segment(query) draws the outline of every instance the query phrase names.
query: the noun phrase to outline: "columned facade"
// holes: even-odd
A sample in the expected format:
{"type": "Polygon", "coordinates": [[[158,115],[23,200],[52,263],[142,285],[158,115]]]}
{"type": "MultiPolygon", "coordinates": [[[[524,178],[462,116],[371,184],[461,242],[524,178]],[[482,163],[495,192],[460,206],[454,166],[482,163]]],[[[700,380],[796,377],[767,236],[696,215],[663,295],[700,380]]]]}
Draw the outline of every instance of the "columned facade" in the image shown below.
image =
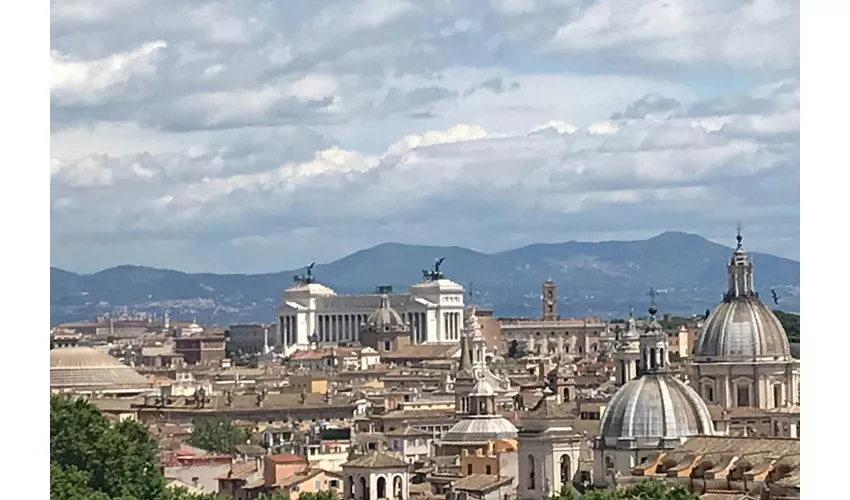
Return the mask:
{"type": "MultiPolygon", "coordinates": [[[[335,345],[343,343],[359,343],[359,335],[369,316],[381,306],[382,294],[338,295],[332,289],[315,282],[306,283],[296,282],[293,286],[284,290],[281,303],[276,310],[277,316],[276,329],[285,354],[314,345],[335,345]]],[[[458,342],[464,319],[463,287],[445,278],[430,280],[414,285],[405,293],[386,294],[389,298],[392,308],[398,312],[410,332],[411,343],[420,344],[458,342]]]]}

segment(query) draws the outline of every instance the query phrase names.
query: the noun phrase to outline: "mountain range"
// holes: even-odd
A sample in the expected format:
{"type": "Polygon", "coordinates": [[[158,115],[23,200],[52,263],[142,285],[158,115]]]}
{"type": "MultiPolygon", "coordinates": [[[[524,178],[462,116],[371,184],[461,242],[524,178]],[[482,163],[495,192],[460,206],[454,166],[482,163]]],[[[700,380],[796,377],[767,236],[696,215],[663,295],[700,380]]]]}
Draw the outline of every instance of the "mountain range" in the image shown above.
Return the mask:
{"type": "MultiPolygon", "coordinates": [[[[542,282],[549,277],[556,282],[561,316],[625,317],[631,305],[640,311],[648,304],[650,287],[657,291],[656,302],[661,312],[683,315],[700,314],[716,305],[726,288],[726,264],[733,249],[689,233],[667,232],[646,240],[534,244],[511,250],[487,254],[463,248],[383,243],[329,263],[316,265],[312,272],[318,281],[342,293],[372,293],[377,285],[389,285],[399,292],[422,279],[422,270],[432,268],[436,258],[446,257],[440,269],[448,278],[463,285],[470,293],[466,301],[493,308],[496,315],[539,317],[542,282]]],[[[291,284],[294,275],[304,273],[303,269],[263,274],[196,274],[126,264],[91,274],[78,274],[51,267],[51,323],[91,319],[96,315],[124,308],[162,315],[166,311],[175,319],[197,319],[200,323],[271,322],[282,291],[291,284]]],[[[800,262],[762,253],[750,253],[755,265],[755,286],[765,301],[771,302],[771,290],[775,290],[780,300],[774,307],[787,311],[799,311],[800,262]]]]}

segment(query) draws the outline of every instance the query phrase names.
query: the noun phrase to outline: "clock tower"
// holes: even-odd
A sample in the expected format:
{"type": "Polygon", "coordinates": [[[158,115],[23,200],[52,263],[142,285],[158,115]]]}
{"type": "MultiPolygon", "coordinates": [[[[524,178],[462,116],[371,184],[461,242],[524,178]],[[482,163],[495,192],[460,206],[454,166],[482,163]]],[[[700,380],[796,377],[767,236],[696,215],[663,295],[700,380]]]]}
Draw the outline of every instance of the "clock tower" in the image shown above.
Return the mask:
{"type": "Polygon", "coordinates": [[[542,289],[542,319],[545,321],[553,321],[558,319],[556,285],[551,279],[547,279],[544,283],[542,289]]]}

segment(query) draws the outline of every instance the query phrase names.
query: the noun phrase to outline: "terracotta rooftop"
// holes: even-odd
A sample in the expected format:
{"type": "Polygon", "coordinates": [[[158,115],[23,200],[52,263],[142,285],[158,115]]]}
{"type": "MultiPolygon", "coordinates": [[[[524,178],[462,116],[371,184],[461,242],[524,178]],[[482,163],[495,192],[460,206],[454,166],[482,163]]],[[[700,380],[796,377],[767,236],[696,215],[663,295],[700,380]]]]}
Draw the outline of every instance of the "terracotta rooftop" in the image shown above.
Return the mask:
{"type": "Polygon", "coordinates": [[[284,489],[288,489],[294,486],[302,483],[322,474],[335,478],[341,478],[340,475],[320,469],[310,469],[293,475],[283,478],[275,484],[277,486],[284,489]]]}
{"type": "Polygon", "coordinates": [[[355,357],[359,356],[363,353],[364,347],[327,347],[323,348],[306,350],[298,350],[291,354],[289,359],[293,361],[310,360],[320,360],[327,356],[340,357],[355,357]]]}
{"type": "Polygon", "coordinates": [[[512,477],[499,477],[494,475],[482,474],[470,474],[454,482],[452,486],[454,490],[477,492],[486,492],[502,485],[512,483],[512,477]]]}
{"type": "Polygon", "coordinates": [[[307,460],[304,456],[288,453],[281,454],[275,454],[269,455],[265,458],[270,461],[276,464],[283,464],[298,463],[307,462],[307,460]]]}
{"type": "Polygon", "coordinates": [[[222,395],[208,396],[205,404],[200,408],[196,406],[194,397],[177,397],[171,398],[171,404],[162,407],[158,406],[152,406],[148,408],[162,408],[172,410],[181,410],[213,413],[218,412],[236,411],[240,412],[253,411],[262,411],[292,409],[292,410],[329,407],[342,408],[355,406],[349,397],[341,396],[336,396],[327,401],[325,394],[313,393],[307,393],[303,394],[304,399],[302,403],[302,394],[284,393],[268,393],[264,398],[260,407],[257,402],[257,394],[233,394],[229,405],[226,396],[222,395]]]}
{"type": "Polygon", "coordinates": [[[253,461],[239,462],[232,464],[231,469],[227,474],[218,477],[215,479],[230,480],[247,480],[252,475],[258,471],[257,464],[253,461]]]}
{"type": "Polygon", "coordinates": [[[418,409],[416,410],[394,410],[378,416],[378,418],[383,420],[400,419],[423,419],[432,418],[437,419],[450,418],[454,418],[454,409],[418,409]]]}
{"type": "Polygon", "coordinates": [[[459,350],[459,344],[455,343],[447,344],[423,344],[402,346],[399,350],[395,351],[385,352],[381,354],[382,359],[389,361],[401,359],[419,359],[424,360],[441,359],[445,359],[449,358],[459,350]]]}

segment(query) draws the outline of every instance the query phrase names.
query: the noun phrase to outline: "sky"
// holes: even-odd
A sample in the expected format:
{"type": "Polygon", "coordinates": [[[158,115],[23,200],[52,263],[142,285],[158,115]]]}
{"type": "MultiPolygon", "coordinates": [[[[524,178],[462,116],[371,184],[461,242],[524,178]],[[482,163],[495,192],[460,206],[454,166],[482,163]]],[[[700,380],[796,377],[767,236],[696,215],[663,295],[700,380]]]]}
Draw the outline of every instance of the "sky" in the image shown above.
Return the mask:
{"type": "Polygon", "coordinates": [[[197,272],[248,273],[278,271],[331,260],[383,242],[464,246],[488,253],[538,242],[644,239],[670,229],[690,232],[732,246],[737,223],[743,226],[748,249],[798,259],[800,243],[799,2],[778,0],[343,0],[236,0],[219,2],[148,0],[61,0],[51,10],[51,264],[75,272],[90,272],[125,263],[197,272]]]}

